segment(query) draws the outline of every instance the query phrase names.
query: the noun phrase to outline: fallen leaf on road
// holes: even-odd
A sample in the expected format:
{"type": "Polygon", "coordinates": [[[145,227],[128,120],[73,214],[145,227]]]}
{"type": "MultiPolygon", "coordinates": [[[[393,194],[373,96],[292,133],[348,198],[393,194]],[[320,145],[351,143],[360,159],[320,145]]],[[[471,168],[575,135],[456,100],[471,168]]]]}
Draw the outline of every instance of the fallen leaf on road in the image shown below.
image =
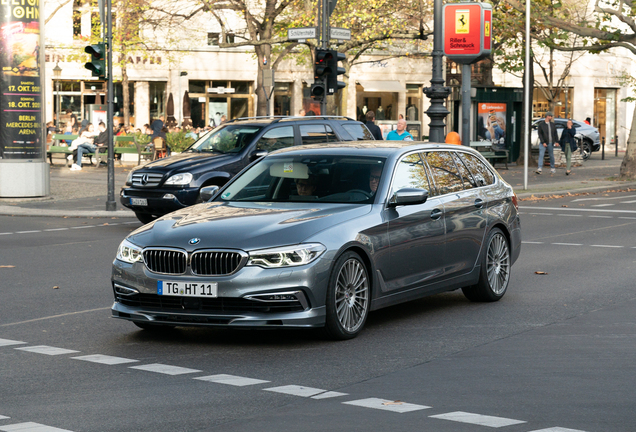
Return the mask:
{"type": "Polygon", "coordinates": [[[548,275],[548,273],[546,272],[540,271],[536,271],[535,274],[542,275],[548,275]]]}
{"type": "Polygon", "coordinates": [[[59,286],[53,286],[53,289],[59,289],[59,286]]]}
{"type": "Polygon", "coordinates": [[[561,207],[567,208],[569,206],[567,205],[562,205],[561,207]]]}
{"type": "Polygon", "coordinates": [[[0,268],[13,268],[16,266],[12,265],[0,265],[0,268]]]}

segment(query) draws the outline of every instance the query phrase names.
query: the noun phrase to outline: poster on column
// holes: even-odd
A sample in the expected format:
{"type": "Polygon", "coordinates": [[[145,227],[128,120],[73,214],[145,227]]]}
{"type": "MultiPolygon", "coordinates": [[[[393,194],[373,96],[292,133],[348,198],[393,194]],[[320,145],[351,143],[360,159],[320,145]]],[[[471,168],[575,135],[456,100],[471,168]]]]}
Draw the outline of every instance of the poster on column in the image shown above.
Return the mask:
{"type": "Polygon", "coordinates": [[[40,7],[39,0],[22,0],[18,1],[0,1],[0,159],[40,159],[43,153],[41,120],[42,116],[41,106],[42,100],[40,62],[40,7]]]}
{"type": "Polygon", "coordinates": [[[503,150],[507,149],[506,137],[506,103],[482,103],[478,103],[478,118],[477,131],[478,139],[483,140],[491,141],[494,150],[503,150]]]}

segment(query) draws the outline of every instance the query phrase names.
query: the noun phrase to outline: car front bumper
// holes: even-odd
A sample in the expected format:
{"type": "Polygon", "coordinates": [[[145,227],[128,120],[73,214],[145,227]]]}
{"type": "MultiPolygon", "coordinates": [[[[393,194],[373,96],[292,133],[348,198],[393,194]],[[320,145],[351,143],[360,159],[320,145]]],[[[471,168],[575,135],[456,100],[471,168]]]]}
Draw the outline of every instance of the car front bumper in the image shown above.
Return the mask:
{"type": "Polygon", "coordinates": [[[177,326],[273,327],[322,327],[325,323],[325,301],[331,260],[319,259],[312,263],[304,266],[285,269],[265,269],[258,267],[244,267],[231,276],[205,277],[191,275],[161,275],[150,272],[143,263],[129,264],[117,260],[113,263],[112,282],[115,299],[112,309],[112,317],[141,323],[177,326]],[[218,298],[188,297],[157,295],[157,281],[175,281],[218,284],[218,298]],[[263,297],[280,293],[294,293],[295,300],[264,301],[263,297]],[[128,290],[134,290],[132,294],[127,294],[128,290]]]}
{"type": "Polygon", "coordinates": [[[195,204],[199,194],[199,188],[190,188],[174,189],[164,188],[140,189],[129,187],[123,187],[120,192],[120,201],[123,206],[129,208],[135,212],[156,215],[163,215],[189,206],[195,204]],[[137,205],[133,203],[133,199],[140,199],[145,200],[146,205],[137,205]]]}

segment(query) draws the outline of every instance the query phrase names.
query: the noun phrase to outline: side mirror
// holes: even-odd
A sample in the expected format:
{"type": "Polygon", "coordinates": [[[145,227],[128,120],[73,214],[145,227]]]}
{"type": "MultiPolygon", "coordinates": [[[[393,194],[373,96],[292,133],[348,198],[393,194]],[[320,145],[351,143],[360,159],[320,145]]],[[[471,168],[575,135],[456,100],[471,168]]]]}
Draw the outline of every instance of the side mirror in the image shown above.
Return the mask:
{"type": "Polygon", "coordinates": [[[203,202],[208,202],[213,198],[214,198],[220,188],[216,185],[202,187],[199,194],[202,201],[203,202]]]}
{"type": "Polygon", "coordinates": [[[395,207],[401,205],[410,205],[421,204],[427,201],[429,193],[426,189],[412,188],[404,188],[399,190],[394,194],[389,203],[389,207],[395,207]]]}
{"type": "Polygon", "coordinates": [[[268,153],[268,151],[264,150],[255,150],[250,156],[250,160],[253,161],[261,158],[267,155],[268,153]]]}

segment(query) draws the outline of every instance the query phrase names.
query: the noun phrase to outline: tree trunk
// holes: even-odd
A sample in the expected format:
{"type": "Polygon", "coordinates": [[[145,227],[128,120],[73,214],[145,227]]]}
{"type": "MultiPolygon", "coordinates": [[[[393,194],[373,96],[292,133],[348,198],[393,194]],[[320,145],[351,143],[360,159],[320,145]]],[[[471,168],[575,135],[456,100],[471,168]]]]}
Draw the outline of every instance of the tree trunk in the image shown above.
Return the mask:
{"type": "Polygon", "coordinates": [[[268,103],[265,92],[270,88],[266,89],[263,85],[263,70],[271,67],[270,52],[271,54],[271,47],[267,45],[263,45],[255,48],[257,59],[258,70],[257,77],[257,89],[256,87],[257,103],[256,116],[267,116],[267,103],[268,103]],[[267,64],[264,64],[264,58],[267,64]]]}
{"type": "Polygon", "coordinates": [[[124,123],[125,126],[128,127],[130,123],[130,113],[129,108],[130,104],[129,99],[130,99],[129,88],[129,83],[126,66],[126,64],[124,61],[122,69],[122,80],[123,102],[122,100],[123,105],[124,123]]]}
{"type": "Polygon", "coordinates": [[[620,179],[625,180],[632,179],[636,179],[636,109],[632,119],[632,123],[626,148],[626,152],[620,167],[620,179]]]}

